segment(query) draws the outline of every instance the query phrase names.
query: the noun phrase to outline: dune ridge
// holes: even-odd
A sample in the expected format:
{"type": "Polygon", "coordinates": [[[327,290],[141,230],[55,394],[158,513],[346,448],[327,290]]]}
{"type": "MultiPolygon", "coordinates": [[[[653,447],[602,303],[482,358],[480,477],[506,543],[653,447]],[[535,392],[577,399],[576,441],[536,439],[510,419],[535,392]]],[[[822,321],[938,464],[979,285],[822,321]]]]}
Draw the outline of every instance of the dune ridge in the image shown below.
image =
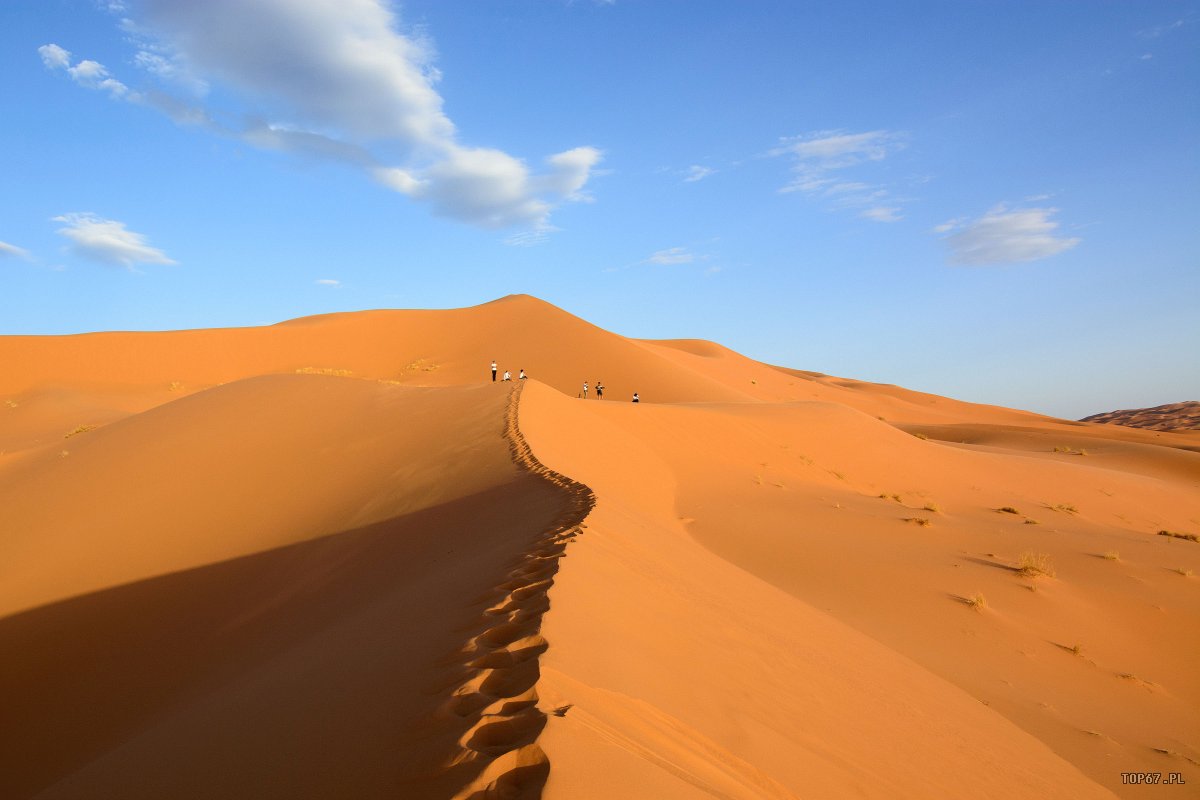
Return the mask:
{"type": "Polygon", "coordinates": [[[461,653],[472,673],[453,692],[446,710],[473,723],[461,740],[467,759],[489,762],[479,777],[454,797],[466,800],[520,800],[540,797],[551,763],[537,741],[549,714],[566,715],[569,705],[547,711],[539,707],[540,656],[550,645],[540,634],[543,618],[550,605],[548,596],[566,549],[585,529],[584,521],[596,503],[594,493],[586,486],[544,466],[532,452],[518,425],[518,407],[524,384],[519,382],[510,394],[505,417],[505,433],[515,465],[556,487],[569,497],[569,504],[506,576],[510,579],[498,586],[489,598],[494,601],[483,613],[485,628],[468,642],[461,653]]]}

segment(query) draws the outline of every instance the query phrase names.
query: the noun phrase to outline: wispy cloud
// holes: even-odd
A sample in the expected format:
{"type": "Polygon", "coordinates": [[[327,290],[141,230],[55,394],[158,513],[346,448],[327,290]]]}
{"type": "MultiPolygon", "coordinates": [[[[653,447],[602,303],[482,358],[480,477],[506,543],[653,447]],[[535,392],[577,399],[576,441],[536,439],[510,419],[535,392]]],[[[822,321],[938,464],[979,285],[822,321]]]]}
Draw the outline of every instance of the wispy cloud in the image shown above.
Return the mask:
{"type": "Polygon", "coordinates": [[[893,132],[879,130],[860,133],[849,133],[835,130],[816,132],[804,135],[784,138],[779,146],[772,151],[773,155],[790,153],[806,163],[816,165],[823,169],[839,169],[860,163],[865,160],[878,161],[903,146],[902,137],[893,132]]]}
{"type": "Polygon", "coordinates": [[[0,259],[7,258],[16,258],[26,260],[30,259],[30,254],[28,250],[0,240],[0,259]]]}
{"type": "Polygon", "coordinates": [[[1055,208],[1036,208],[1010,209],[1004,204],[999,204],[977,219],[966,221],[961,219],[951,220],[936,227],[934,232],[946,234],[945,240],[950,249],[950,263],[964,265],[988,265],[1029,262],[1046,258],[1073,248],[1082,241],[1077,237],[1065,237],[1054,235],[1060,224],[1049,218],[1059,210],[1055,208]]]}
{"type": "MultiPolygon", "coordinates": [[[[490,228],[525,226],[547,232],[549,215],[562,203],[590,200],[584,188],[603,155],[596,147],[583,146],[545,157],[539,170],[503,151],[463,144],[435,86],[440,77],[431,40],[417,33],[404,34],[388,0],[259,0],[208,0],[194,3],[171,0],[141,0],[138,18],[121,20],[138,49],[134,61],[156,80],[189,84],[194,94],[203,94],[210,84],[227,87],[223,102],[245,106],[213,108],[215,92],[195,102],[161,91],[144,93],[144,102],[182,123],[198,125],[214,133],[236,137],[259,148],[286,151],[353,165],[382,185],[429,206],[435,214],[490,228]],[[239,129],[215,121],[240,116],[249,120],[239,129]]],[[[78,70],[87,61],[70,67],[70,53],[51,43],[39,50],[48,69],[78,70]]],[[[98,64],[71,76],[84,86],[114,79],[98,64]]]]}
{"type": "Polygon", "coordinates": [[[342,284],[340,280],[334,279],[319,279],[315,281],[315,285],[331,288],[341,288],[342,284]]]}
{"type": "Polygon", "coordinates": [[[104,65],[92,60],[81,60],[73,64],[70,52],[55,44],[47,44],[37,49],[47,69],[64,71],[75,83],[86,88],[107,92],[115,99],[138,100],[138,95],[130,91],[129,87],[112,76],[104,65]]]}
{"type": "Polygon", "coordinates": [[[144,235],[128,230],[123,222],[101,218],[91,213],[74,212],[54,217],[52,221],[64,223],[64,227],[58,229],[58,233],[71,241],[71,249],[82,257],[100,262],[124,267],[131,270],[138,264],[156,264],[169,265],[177,263],[160,250],[149,245],[144,235]]]}
{"type": "Polygon", "coordinates": [[[1136,31],[1136,36],[1143,39],[1155,39],[1184,27],[1187,22],[1186,18],[1180,18],[1171,22],[1136,31]]]}
{"type": "Polygon", "coordinates": [[[546,242],[551,234],[561,229],[547,224],[520,230],[504,238],[502,243],[514,247],[532,247],[540,245],[546,242]]]}
{"type": "Polygon", "coordinates": [[[716,169],[704,166],[696,165],[692,165],[688,169],[683,179],[684,182],[697,182],[716,173],[716,169]]]}
{"type": "Polygon", "coordinates": [[[906,136],[896,132],[883,130],[853,133],[836,130],[827,130],[782,139],[780,144],[767,153],[774,157],[784,156],[792,159],[792,180],[778,191],[785,193],[798,192],[828,200],[834,208],[859,208],[861,217],[878,221],[894,221],[900,219],[897,203],[904,202],[892,196],[890,190],[884,186],[864,179],[862,168],[883,160],[906,146],[906,136]]]}
{"type": "Polygon", "coordinates": [[[882,206],[876,206],[862,210],[858,216],[878,222],[894,222],[902,220],[903,216],[900,212],[900,207],[882,206]]]}
{"type": "Polygon", "coordinates": [[[703,265],[703,274],[713,274],[721,271],[718,255],[705,249],[720,240],[715,237],[700,243],[700,251],[688,246],[677,246],[656,251],[647,257],[618,266],[608,267],[602,271],[610,273],[633,269],[644,269],[648,266],[663,267],[686,267],[690,271],[696,271],[703,265]]]}
{"type": "Polygon", "coordinates": [[[690,263],[696,260],[696,256],[683,247],[674,247],[663,250],[657,251],[645,260],[646,263],[665,265],[670,265],[690,263]]]}

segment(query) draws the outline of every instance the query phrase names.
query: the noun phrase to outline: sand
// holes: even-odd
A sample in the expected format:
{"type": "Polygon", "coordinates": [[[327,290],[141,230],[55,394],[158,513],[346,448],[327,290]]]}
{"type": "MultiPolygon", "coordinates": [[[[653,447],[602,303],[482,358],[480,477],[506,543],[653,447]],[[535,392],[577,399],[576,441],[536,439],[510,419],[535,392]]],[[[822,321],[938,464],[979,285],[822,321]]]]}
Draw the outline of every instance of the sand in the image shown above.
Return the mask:
{"type": "Polygon", "coordinates": [[[1120,410],[1092,415],[1085,417],[1080,421],[1114,424],[1153,430],[1200,430],[1200,401],[1185,401],[1177,403],[1166,404],[1150,408],[1120,410]]]}
{"type": "Polygon", "coordinates": [[[712,342],[628,340],[524,295],[469,309],[329,314],[260,328],[0,339],[0,666],[1,797],[824,798],[1187,797],[1200,788],[1200,542],[1200,435],[1074,422],[755,362],[712,342]],[[1132,785],[1129,772],[1181,778],[1183,785],[1132,785]],[[491,383],[491,359],[530,381],[491,383]],[[583,381],[606,384],[605,400],[578,397],[583,381]]]}

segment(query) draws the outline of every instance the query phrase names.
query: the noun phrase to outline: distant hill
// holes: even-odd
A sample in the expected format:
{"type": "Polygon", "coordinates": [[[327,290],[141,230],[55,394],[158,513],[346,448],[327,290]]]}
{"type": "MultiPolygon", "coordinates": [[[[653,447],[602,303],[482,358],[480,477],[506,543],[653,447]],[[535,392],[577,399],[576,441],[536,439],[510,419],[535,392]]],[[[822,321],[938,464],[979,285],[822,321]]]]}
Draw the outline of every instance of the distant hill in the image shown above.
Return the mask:
{"type": "Polygon", "coordinates": [[[1084,418],[1080,421],[1122,425],[1130,427],[1157,430],[1200,430],[1200,401],[1185,401],[1179,403],[1167,404],[1149,408],[1125,410],[1120,410],[1092,415],[1084,418]]]}

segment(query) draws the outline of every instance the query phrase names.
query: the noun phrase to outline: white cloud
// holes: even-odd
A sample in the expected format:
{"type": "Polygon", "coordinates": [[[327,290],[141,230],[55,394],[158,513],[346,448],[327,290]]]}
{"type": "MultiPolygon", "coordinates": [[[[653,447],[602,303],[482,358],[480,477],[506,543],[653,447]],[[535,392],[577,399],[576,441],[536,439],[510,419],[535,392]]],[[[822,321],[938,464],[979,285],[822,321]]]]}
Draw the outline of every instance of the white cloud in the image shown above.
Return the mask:
{"type": "Polygon", "coordinates": [[[58,45],[52,43],[38,47],[38,51],[46,68],[51,69],[67,69],[70,64],[70,52],[58,45]]]}
{"type": "Polygon", "coordinates": [[[340,280],[334,279],[319,279],[315,281],[316,285],[333,288],[341,288],[342,285],[340,280]]]}
{"type": "Polygon", "coordinates": [[[683,179],[684,182],[697,182],[716,173],[718,171],[712,168],[698,165],[693,165],[688,168],[687,173],[683,179]]]}
{"type": "Polygon", "coordinates": [[[407,171],[397,167],[388,167],[376,166],[369,170],[372,177],[381,184],[395,191],[405,194],[416,195],[419,191],[423,182],[407,171]]]}
{"type": "Polygon", "coordinates": [[[879,222],[894,222],[899,221],[903,218],[898,207],[875,206],[861,211],[859,215],[864,218],[879,222]]]}
{"type": "Polygon", "coordinates": [[[684,247],[674,247],[667,249],[658,251],[645,260],[645,262],[662,265],[671,265],[689,263],[693,262],[697,258],[684,247]]]}
{"type": "Polygon", "coordinates": [[[767,154],[775,157],[784,156],[792,158],[792,180],[778,191],[784,193],[797,192],[828,199],[835,208],[861,208],[860,216],[883,221],[895,221],[898,198],[888,198],[894,219],[881,217],[882,200],[890,195],[887,188],[845,175],[873,162],[879,162],[906,146],[905,137],[897,132],[882,130],[854,133],[827,130],[782,139],[780,144],[767,154]]]}
{"type": "Polygon", "coordinates": [[[105,263],[122,266],[132,270],[135,264],[176,264],[164,252],[149,245],[144,235],[127,230],[123,222],[104,219],[90,213],[74,212],[55,217],[53,221],[65,223],[57,232],[71,241],[73,250],[81,256],[105,263]]]}
{"type": "Polygon", "coordinates": [[[800,136],[783,138],[781,145],[772,151],[772,155],[789,153],[803,160],[817,163],[828,169],[837,169],[856,164],[864,160],[881,160],[891,153],[903,147],[903,139],[896,133],[883,130],[851,134],[840,131],[822,131],[800,136]]]}
{"type": "Polygon", "coordinates": [[[560,196],[572,201],[581,202],[589,202],[593,199],[582,190],[590,176],[595,172],[594,168],[602,159],[602,152],[595,147],[583,146],[550,156],[545,159],[550,168],[549,172],[536,178],[536,190],[560,196]]]}
{"type": "Polygon", "coordinates": [[[210,0],[200,3],[171,0],[142,0],[143,26],[161,36],[169,50],[179,53],[188,64],[270,104],[281,104],[302,115],[307,125],[327,126],[364,138],[398,138],[434,147],[454,135],[454,126],[442,111],[442,99],[433,89],[426,69],[433,55],[426,43],[396,33],[394,13],[381,0],[256,0],[210,0]]]}
{"type": "MultiPolygon", "coordinates": [[[[544,170],[532,172],[523,160],[498,150],[465,145],[443,108],[443,99],[434,87],[441,75],[433,65],[434,49],[426,37],[403,33],[388,0],[257,0],[251,4],[242,0],[141,0],[138,19],[121,21],[140,49],[134,62],[156,78],[188,83],[201,94],[211,80],[231,89],[221,101],[245,106],[210,110],[153,92],[145,101],[182,123],[200,125],[214,134],[233,136],[261,148],[286,151],[355,165],[378,183],[411,198],[429,203],[434,213],[486,227],[523,226],[549,231],[548,215],[560,204],[590,200],[584,189],[602,155],[595,147],[578,147],[546,157],[544,170]],[[252,121],[236,130],[215,121],[248,115],[252,121]]],[[[57,50],[42,50],[47,65],[63,61],[57,50]]]]}
{"type": "Polygon", "coordinates": [[[54,43],[37,48],[45,66],[52,70],[64,70],[77,84],[86,88],[108,92],[115,99],[126,99],[135,101],[139,99],[137,94],[130,91],[126,85],[112,76],[104,65],[92,60],[82,60],[72,65],[70,52],[54,43]]]}
{"type": "Polygon", "coordinates": [[[27,260],[30,258],[30,253],[23,248],[1,241],[0,242],[0,258],[5,258],[12,257],[27,260]]]}
{"type": "Polygon", "coordinates": [[[134,57],[134,64],[162,81],[181,86],[197,97],[208,93],[210,87],[207,82],[193,74],[178,54],[158,52],[153,45],[148,45],[146,49],[139,50],[134,57]]]}
{"type": "Polygon", "coordinates": [[[1009,209],[1002,203],[979,218],[965,223],[957,219],[934,229],[939,232],[957,231],[944,238],[951,250],[950,263],[965,265],[983,265],[1028,262],[1049,257],[1079,245],[1081,238],[1054,236],[1059,224],[1049,219],[1058,209],[1044,208],[1009,209]]]}

